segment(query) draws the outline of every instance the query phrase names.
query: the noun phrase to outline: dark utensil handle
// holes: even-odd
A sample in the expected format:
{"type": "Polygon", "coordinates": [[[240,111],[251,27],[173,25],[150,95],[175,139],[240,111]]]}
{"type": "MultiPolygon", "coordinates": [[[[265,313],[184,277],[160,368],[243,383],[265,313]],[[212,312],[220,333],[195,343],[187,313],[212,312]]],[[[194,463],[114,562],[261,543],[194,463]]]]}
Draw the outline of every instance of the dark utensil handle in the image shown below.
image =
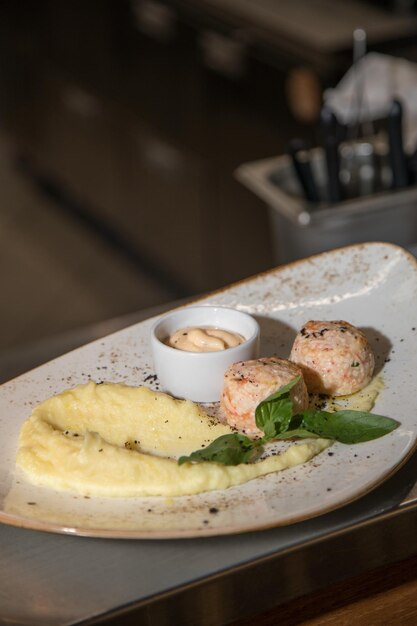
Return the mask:
{"type": "Polygon", "coordinates": [[[309,202],[316,203],[320,201],[316,183],[312,169],[307,145],[302,139],[294,139],[289,143],[288,152],[291,157],[295,171],[306,198],[309,202]]]}
{"type": "Polygon", "coordinates": [[[340,130],[337,118],[333,111],[327,107],[323,107],[321,112],[320,123],[322,134],[322,141],[325,154],[328,178],[328,189],[330,202],[335,203],[340,202],[342,198],[341,186],[339,178],[340,162],[339,152],[340,134],[340,130]]]}
{"type": "Polygon", "coordinates": [[[401,102],[398,100],[393,100],[388,114],[387,123],[387,127],[389,143],[389,155],[392,174],[392,184],[393,188],[402,188],[407,187],[409,182],[407,160],[404,152],[402,132],[402,125],[403,111],[401,102]]]}
{"type": "Polygon", "coordinates": [[[407,164],[409,184],[416,184],[417,182],[417,148],[416,148],[413,153],[409,156],[407,160],[407,164]]]}

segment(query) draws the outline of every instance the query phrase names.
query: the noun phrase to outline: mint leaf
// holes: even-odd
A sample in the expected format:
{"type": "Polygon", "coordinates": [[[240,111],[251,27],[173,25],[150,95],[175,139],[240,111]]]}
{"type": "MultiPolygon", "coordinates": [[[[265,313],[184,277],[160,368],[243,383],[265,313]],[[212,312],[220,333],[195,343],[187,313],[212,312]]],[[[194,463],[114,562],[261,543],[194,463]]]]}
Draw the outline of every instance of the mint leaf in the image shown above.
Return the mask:
{"type": "Polygon", "coordinates": [[[348,410],[344,410],[332,412],[308,410],[299,414],[302,418],[301,427],[313,432],[321,437],[333,439],[346,444],[353,444],[367,441],[375,439],[385,435],[392,431],[399,426],[399,422],[389,418],[367,412],[348,410]]]}
{"type": "Polygon", "coordinates": [[[178,463],[180,465],[186,462],[199,462],[210,461],[220,463],[226,465],[236,465],[254,460],[260,451],[260,442],[251,440],[246,436],[239,433],[233,433],[221,436],[216,439],[207,447],[193,452],[188,456],[183,456],[179,458],[178,463]]]}
{"type": "Polygon", "coordinates": [[[293,414],[293,405],[289,395],[290,390],[295,386],[300,379],[300,375],[261,402],[256,408],[255,413],[255,421],[258,428],[264,432],[263,442],[276,437],[287,430],[293,414]]]}

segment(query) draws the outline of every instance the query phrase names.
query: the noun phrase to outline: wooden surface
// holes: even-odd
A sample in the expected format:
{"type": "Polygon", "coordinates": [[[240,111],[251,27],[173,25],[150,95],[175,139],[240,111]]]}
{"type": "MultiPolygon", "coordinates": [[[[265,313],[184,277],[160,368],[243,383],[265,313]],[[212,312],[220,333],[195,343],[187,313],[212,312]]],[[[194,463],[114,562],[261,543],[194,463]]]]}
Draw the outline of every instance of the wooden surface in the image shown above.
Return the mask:
{"type": "Polygon", "coordinates": [[[365,575],[358,576],[340,584],[334,585],[320,592],[297,599],[270,611],[246,620],[234,621],[233,626],[311,626],[329,626],[335,624],[339,626],[378,626],[387,625],[415,626],[417,622],[417,557],[390,566],[377,569],[365,575]]]}

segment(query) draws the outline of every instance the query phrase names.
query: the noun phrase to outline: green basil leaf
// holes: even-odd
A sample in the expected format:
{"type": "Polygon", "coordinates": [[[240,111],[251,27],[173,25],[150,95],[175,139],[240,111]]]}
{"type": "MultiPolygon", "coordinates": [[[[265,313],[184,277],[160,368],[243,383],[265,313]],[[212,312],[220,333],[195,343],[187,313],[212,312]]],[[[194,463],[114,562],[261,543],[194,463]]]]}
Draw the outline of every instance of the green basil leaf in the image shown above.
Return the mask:
{"type": "Polygon", "coordinates": [[[353,444],[368,441],[384,436],[399,426],[399,422],[390,418],[361,411],[343,410],[335,412],[329,412],[317,410],[307,410],[293,416],[293,407],[289,395],[289,390],[300,380],[299,376],[264,400],[257,407],[255,413],[256,426],[264,432],[264,437],[260,440],[252,440],[240,433],[233,433],[219,437],[204,449],[197,450],[190,455],[180,457],[178,463],[211,461],[227,465],[236,465],[253,461],[262,453],[262,444],[272,439],[312,438],[317,437],[333,439],[346,444],[353,444]]]}
{"type": "Polygon", "coordinates": [[[260,451],[260,442],[251,440],[244,435],[237,433],[222,435],[216,439],[205,448],[195,451],[188,456],[183,456],[179,458],[178,463],[180,465],[186,462],[201,462],[208,461],[220,463],[226,465],[236,465],[254,460],[260,451]]]}
{"type": "Polygon", "coordinates": [[[367,412],[348,410],[344,410],[332,412],[308,410],[301,413],[302,419],[301,427],[313,432],[321,437],[333,439],[346,444],[353,444],[372,440],[384,436],[399,426],[399,422],[389,418],[367,412]]]}
{"type": "Polygon", "coordinates": [[[302,428],[297,428],[292,430],[288,430],[281,434],[275,437],[280,440],[284,439],[303,438],[316,438],[320,437],[320,435],[302,428]]]}
{"type": "Polygon", "coordinates": [[[293,405],[288,393],[297,383],[300,379],[300,375],[265,399],[256,407],[255,414],[255,419],[257,427],[265,433],[263,440],[266,441],[275,437],[287,430],[293,414],[293,405]]]}

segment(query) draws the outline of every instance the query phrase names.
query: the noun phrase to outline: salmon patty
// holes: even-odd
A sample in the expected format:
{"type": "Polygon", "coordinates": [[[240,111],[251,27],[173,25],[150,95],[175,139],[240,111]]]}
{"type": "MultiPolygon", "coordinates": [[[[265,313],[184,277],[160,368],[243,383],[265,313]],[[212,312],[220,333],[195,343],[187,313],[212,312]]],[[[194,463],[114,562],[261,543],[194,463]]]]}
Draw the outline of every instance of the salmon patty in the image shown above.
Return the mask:
{"type": "Polygon", "coordinates": [[[336,396],[352,394],[362,389],[371,381],[375,365],[375,360],[372,350],[364,333],[346,321],[309,321],[303,327],[296,337],[290,355],[290,359],[301,368],[309,393],[322,393],[336,396]]]}
{"type": "Polygon", "coordinates": [[[259,403],[298,376],[302,377],[290,391],[290,397],[293,401],[294,413],[304,410],[308,407],[309,402],[307,389],[300,368],[288,360],[272,357],[241,362],[231,365],[225,373],[224,384],[221,396],[220,405],[221,414],[230,426],[244,433],[250,437],[262,436],[263,432],[257,428],[255,420],[255,410],[259,403]]]}

